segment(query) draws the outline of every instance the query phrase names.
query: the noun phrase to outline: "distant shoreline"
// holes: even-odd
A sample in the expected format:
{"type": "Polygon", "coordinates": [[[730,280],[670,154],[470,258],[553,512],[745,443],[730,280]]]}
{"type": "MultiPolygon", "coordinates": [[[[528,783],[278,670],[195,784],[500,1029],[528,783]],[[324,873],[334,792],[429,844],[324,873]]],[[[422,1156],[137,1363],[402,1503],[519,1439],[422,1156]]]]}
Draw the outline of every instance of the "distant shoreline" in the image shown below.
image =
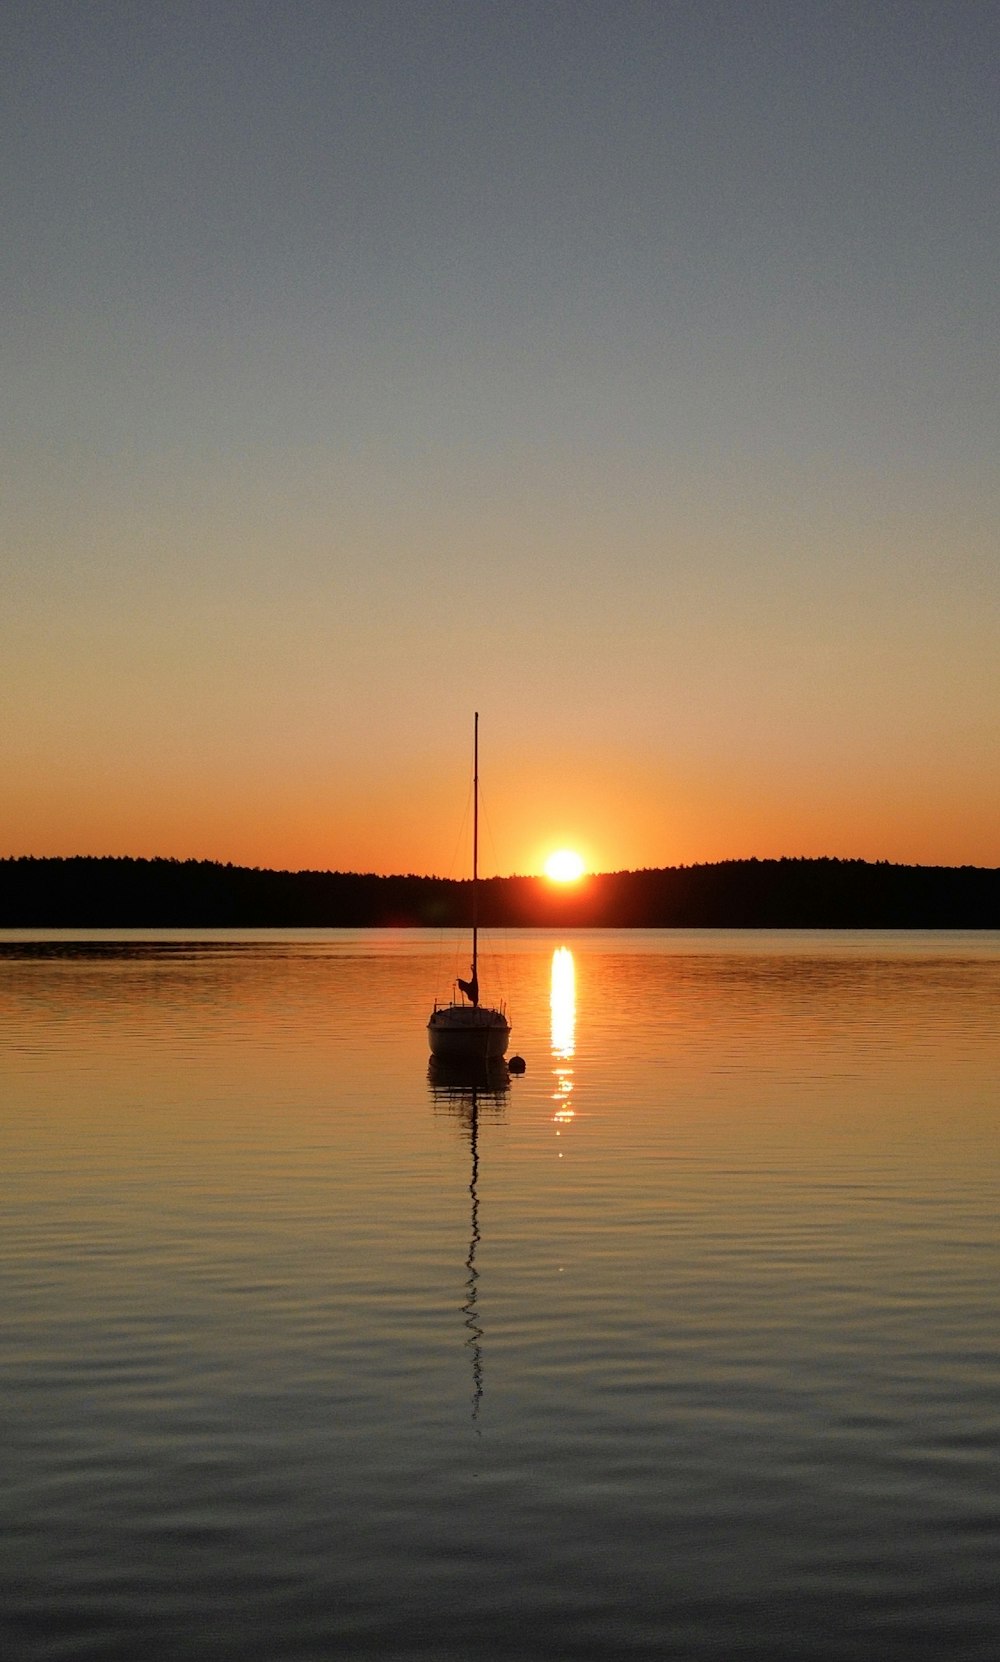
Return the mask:
{"type": "MultiPolygon", "coordinates": [[[[562,889],[541,877],[495,877],[479,881],[479,918],[484,927],[1000,929],[1000,868],[908,866],[858,860],[785,858],[770,860],[753,859],[595,875],[562,889]]],[[[81,856],[68,858],[21,856],[0,859],[0,928],[200,928],[463,927],[471,922],[471,884],[466,880],[357,873],[268,870],[210,861],[81,856]]]]}

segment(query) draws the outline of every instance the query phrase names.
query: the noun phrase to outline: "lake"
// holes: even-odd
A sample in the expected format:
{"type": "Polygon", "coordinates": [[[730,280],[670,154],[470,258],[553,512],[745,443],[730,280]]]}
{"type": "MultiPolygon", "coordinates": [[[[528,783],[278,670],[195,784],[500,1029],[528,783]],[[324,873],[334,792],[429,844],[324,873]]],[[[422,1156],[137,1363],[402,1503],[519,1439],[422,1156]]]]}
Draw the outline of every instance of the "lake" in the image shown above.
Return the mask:
{"type": "Polygon", "coordinates": [[[16,1662],[246,1662],[604,1659],[995,1662],[1000,1521],[1000,1225],[1000,934],[683,932],[496,935],[480,968],[484,998],[505,997],[525,1074],[478,1087],[429,1076],[425,1026],[431,1003],[468,964],[461,944],[424,931],[40,936],[1,934],[3,1468],[0,1638],[16,1662]]]}

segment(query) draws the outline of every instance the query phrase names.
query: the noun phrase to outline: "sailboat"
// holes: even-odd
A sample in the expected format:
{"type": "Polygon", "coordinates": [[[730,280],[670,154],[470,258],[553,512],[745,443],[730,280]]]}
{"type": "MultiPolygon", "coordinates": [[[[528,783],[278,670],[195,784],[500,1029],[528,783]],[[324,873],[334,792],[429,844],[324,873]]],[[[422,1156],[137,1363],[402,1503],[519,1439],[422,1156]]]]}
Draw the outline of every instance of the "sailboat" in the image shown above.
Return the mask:
{"type": "Polygon", "coordinates": [[[510,1034],[510,1025],[504,1006],[494,1007],[481,1003],[478,975],[478,729],[479,715],[476,711],[474,722],[472,925],[472,954],[470,980],[457,980],[458,998],[441,1007],[436,1001],[427,1025],[430,1050],[433,1056],[447,1062],[480,1064],[504,1057],[510,1034]]]}

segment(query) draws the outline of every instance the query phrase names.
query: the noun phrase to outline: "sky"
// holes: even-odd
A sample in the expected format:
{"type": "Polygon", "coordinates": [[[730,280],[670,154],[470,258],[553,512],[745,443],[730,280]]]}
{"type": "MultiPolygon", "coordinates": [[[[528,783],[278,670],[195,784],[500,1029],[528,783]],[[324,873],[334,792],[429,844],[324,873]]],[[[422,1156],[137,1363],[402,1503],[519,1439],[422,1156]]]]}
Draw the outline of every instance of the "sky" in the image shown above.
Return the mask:
{"type": "Polygon", "coordinates": [[[473,710],[481,712],[482,871],[536,872],[553,847],[572,846],[598,871],[792,854],[936,864],[1000,865],[999,8],[989,0],[570,0],[177,0],[165,5],[7,0],[0,21],[2,112],[0,619],[0,854],[155,854],[266,866],[462,875],[466,867],[473,710]]]}

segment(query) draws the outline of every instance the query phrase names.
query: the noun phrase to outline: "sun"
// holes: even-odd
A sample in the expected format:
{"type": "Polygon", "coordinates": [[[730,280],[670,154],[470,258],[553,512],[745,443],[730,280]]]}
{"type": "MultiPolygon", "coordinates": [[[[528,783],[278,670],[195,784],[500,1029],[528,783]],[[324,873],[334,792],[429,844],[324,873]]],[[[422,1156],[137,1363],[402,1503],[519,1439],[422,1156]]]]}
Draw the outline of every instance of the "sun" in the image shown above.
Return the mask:
{"type": "Polygon", "coordinates": [[[557,883],[574,883],[584,875],[585,863],[583,859],[576,851],[568,849],[560,849],[549,855],[545,862],[544,869],[546,877],[557,883]]]}

